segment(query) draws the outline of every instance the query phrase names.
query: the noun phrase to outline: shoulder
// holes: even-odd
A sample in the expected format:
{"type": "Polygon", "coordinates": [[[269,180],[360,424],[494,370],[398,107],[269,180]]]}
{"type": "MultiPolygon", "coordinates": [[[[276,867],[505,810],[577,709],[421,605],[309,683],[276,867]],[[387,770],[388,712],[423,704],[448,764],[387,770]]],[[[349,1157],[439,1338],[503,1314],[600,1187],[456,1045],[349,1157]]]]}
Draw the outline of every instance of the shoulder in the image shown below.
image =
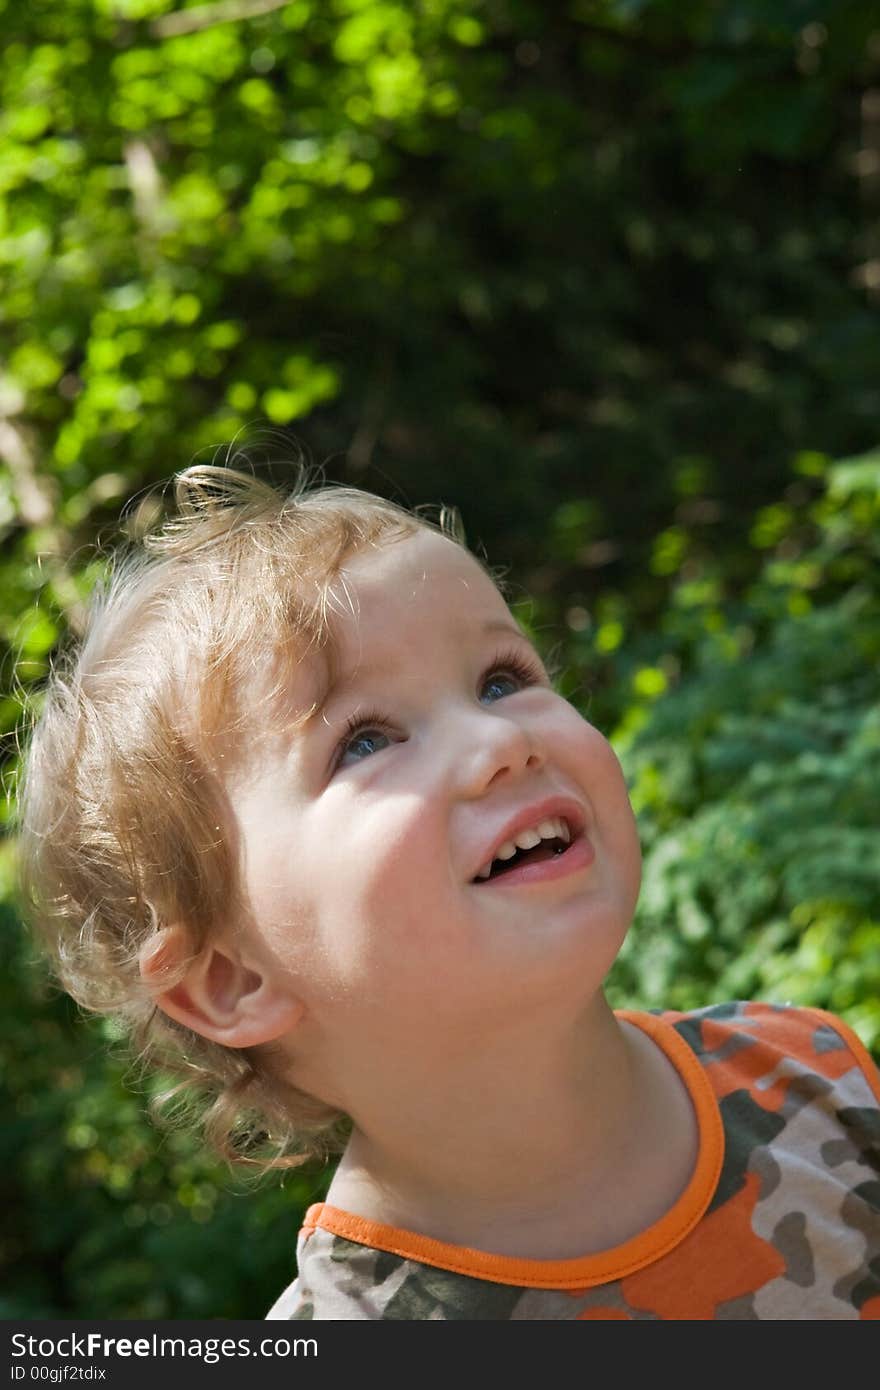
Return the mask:
{"type": "Polygon", "coordinates": [[[663,1011],[657,1015],[671,1025],[707,1070],[738,1071],[764,1079],[763,1085],[772,1084],[771,1073],[778,1069],[776,1079],[790,1078],[801,1068],[835,1086],[850,1090],[868,1105],[880,1106],[880,1071],[868,1050],[852,1027],[841,1018],[818,1008],[766,1002],[732,1001],[685,1012],[663,1011]]]}
{"type": "MultiPolygon", "coordinates": [[[[680,1014],[662,1015],[692,1051],[713,1092],[724,1131],[725,1158],[714,1205],[721,1203],[760,1178],[761,1191],[777,1186],[777,1202],[785,1200],[792,1211],[803,1207],[802,1189],[810,1188],[812,1201],[830,1203],[839,1214],[849,1193],[872,1206],[875,1202],[876,1167],[880,1158],[880,1072],[863,1042],[845,1021],[820,1009],[763,1003],[734,1002],[680,1014]]],[[[871,1213],[871,1221],[876,1228],[877,1213],[871,1213]]]]}
{"type": "Polygon", "coordinates": [[[441,1267],[342,1236],[320,1225],[321,1204],[308,1211],[297,1245],[297,1277],[266,1313],[267,1320],[506,1320],[514,1316],[524,1290],[520,1287],[486,1281],[461,1270],[441,1267]]]}
{"type": "Polygon", "coordinates": [[[383,1317],[381,1294],[387,1275],[379,1266],[382,1256],[379,1252],[343,1239],[315,1224],[308,1212],[297,1242],[297,1277],[282,1293],[266,1315],[267,1320],[371,1320],[383,1317]]]}
{"type": "Polygon", "coordinates": [[[301,1296],[299,1278],[288,1285],[263,1317],[267,1320],[309,1320],[312,1316],[312,1311],[308,1301],[301,1296]]]}
{"type": "Polygon", "coordinates": [[[321,1227],[314,1219],[311,1209],[300,1232],[297,1247],[297,1277],[280,1296],[266,1315],[268,1320],[381,1320],[401,1315],[395,1309],[401,1285],[406,1282],[408,1261],[392,1254],[347,1239],[321,1227]]]}

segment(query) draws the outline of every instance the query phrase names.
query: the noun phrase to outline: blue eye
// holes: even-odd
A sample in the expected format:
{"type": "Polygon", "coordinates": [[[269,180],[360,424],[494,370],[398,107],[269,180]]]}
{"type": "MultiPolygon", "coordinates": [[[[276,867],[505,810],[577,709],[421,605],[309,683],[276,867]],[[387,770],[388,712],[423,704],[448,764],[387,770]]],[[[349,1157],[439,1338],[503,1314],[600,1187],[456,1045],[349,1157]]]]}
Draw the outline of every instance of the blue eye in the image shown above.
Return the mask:
{"type": "Polygon", "coordinates": [[[513,653],[491,666],[482,681],[480,699],[481,703],[493,703],[497,700],[540,682],[540,674],[535,665],[524,661],[517,653],[513,653]]]}
{"type": "MultiPolygon", "coordinates": [[[[393,745],[407,740],[395,722],[377,709],[352,715],[336,747],[332,765],[333,771],[365,760],[393,745]]],[[[490,705],[531,686],[545,684],[547,679],[537,661],[526,660],[516,651],[501,654],[485,669],[478,686],[480,703],[490,705]]]]}
{"type": "Polygon", "coordinates": [[[337,747],[334,767],[340,767],[351,761],[362,761],[389,746],[391,742],[389,734],[383,729],[378,715],[370,714],[365,718],[356,716],[351,721],[337,747]]]}
{"type": "Polygon", "coordinates": [[[490,703],[516,691],[521,688],[520,683],[511,674],[499,672],[484,684],[481,702],[490,703]]]}
{"type": "Polygon", "coordinates": [[[385,747],[389,745],[390,741],[388,735],[379,730],[365,730],[350,740],[344,751],[346,755],[351,755],[357,758],[367,757],[385,747]]]}

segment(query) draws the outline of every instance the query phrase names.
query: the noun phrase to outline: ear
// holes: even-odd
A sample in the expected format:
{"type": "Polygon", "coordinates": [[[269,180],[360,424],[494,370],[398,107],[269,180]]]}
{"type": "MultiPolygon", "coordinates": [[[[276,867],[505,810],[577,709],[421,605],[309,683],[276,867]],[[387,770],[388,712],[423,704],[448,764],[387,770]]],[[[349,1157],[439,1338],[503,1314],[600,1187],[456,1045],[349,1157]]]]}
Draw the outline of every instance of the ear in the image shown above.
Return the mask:
{"type": "Polygon", "coordinates": [[[273,1041],[290,1033],[303,1018],[304,1006],[288,989],[275,980],[273,972],[253,961],[245,961],[229,943],[207,943],[197,955],[191,956],[188,934],[182,925],[175,924],[155,932],[140,951],[139,970],[158,1007],[171,1018],[207,1038],[232,1048],[246,1048],[273,1041]],[[166,988],[167,979],[175,978],[177,982],[166,988]]]}

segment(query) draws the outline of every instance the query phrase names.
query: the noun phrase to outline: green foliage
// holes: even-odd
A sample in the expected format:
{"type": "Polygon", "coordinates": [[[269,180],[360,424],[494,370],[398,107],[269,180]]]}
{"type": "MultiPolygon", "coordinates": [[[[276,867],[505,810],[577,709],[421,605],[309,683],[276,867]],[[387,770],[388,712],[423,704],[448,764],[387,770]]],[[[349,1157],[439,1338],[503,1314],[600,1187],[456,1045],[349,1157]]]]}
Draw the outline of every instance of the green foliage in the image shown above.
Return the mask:
{"type": "MultiPolygon", "coordinates": [[[[878,401],[875,321],[858,275],[870,252],[871,199],[858,205],[851,171],[862,140],[858,93],[871,79],[873,21],[864,4],[808,0],[784,4],[587,0],[549,8],[532,0],[292,3],[267,10],[242,0],[232,22],[222,7],[76,0],[15,9],[0,77],[2,334],[5,346],[0,396],[63,529],[48,547],[74,548],[104,523],[120,497],[259,420],[285,426],[308,420],[310,445],[366,484],[460,505],[472,529],[529,576],[539,552],[544,590],[623,584],[641,622],[661,608],[675,537],[646,563],[677,497],[676,476],[698,457],[715,514],[703,523],[733,558],[751,499],[775,502],[793,452],[808,446],[836,456],[872,446],[878,401]],[[594,504],[589,527],[571,559],[553,552],[554,512],[585,493],[594,504]]],[[[16,524],[31,514],[19,463],[4,520],[15,564],[32,558],[16,524]]]]}
{"type": "MultiPolygon", "coordinates": [[[[873,856],[877,759],[877,457],[878,381],[876,196],[865,94],[876,86],[876,20],[860,0],[418,0],[293,0],[289,3],[177,4],[172,0],[72,0],[16,5],[0,0],[5,44],[0,86],[0,644],[11,683],[0,709],[12,817],[19,694],[37,690],[57,642],[76,626],[100,564],[91,544],[115,531],[122,501],[256,424],[298,429],[329,475],[416,503],[445,501],[461,508],[472,543],[509,568],[525,619],[556,651],[565,691],[618,743],[631,780],[645,842],[645,895],[613,985],[620,1002],[681,1005],[745,993],[828,1004],[878,1044],[878,908],[873,856]]],[[[80,1019],[32,965],[11,903],[15,845],[7,841],[0,894],[4,1231],[5,1316],[259,1316],[291,1273],[295,1226],[327,1175],[303,1175],[243,1193],[183,1135],[160,1135],[145,1118],[145,1091],[98,1022],[80,1019]]]]}
{"type": "MultiPolygon", "coordinates": [[[[769,556],[755,583],[736,602],[720,603],[682,582],[658,631],[667,657],[686,672],[665,692],[639,691],[637,667],[632,680],[634,699],[624,714],[617,739],[640,824],[644,855],[643,891],[633,930],[614,972],[615,998],[683,1008],[726,998],[753,997],[820,1005],[844,1016],[880,1055],[880,872],[875,851],[880,829],[880,586],[877,579],[880,544],[880,453],[832,467],[825,494],[801,517],[791,509],[784,533],[808,519],[815,533],[808,543],[769,556]]],[[[760,515],[755,532],[766,535],[767,516],[760,515]]]]}
{"type": "Polygon", "coordinates": [[[43,972],[33,965],[8,906],[0,908],[0,999],[5,1024],[0,1039],[0,1110],[0,1164],[4,1219],[0,1250],[4,1293],[0,1302],[0,1318],[95,1316],[166,1318],[260,1317],[292,1274],[296,1232],[303,1208],[323,1195],[327,1174],[298,1172],[257,1186],[253,1178],[237,1178],[201,1153],[188,1132],[156,1129],[146,1116],[149,1087],[120,1048],[107,1024],[81,1016],[71,1002],[47,985],[43,972]]]}

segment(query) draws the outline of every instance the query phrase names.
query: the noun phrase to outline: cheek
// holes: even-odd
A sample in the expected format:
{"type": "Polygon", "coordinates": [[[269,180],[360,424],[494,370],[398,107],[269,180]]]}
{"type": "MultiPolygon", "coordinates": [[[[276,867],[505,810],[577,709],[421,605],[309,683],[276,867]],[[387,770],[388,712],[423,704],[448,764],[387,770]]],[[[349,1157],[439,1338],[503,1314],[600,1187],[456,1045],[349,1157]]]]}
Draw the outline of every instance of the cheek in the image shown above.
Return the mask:
{"type": "Polygon", "coordinates": [[[360,839],[356,851],[357,867],[348,884],[348,894],[357,901],[365,920],[387,923],[387,930],[394,931],[397,923],[411,921],[414,912],[419,916],[430,912],[439,879],[448,869],[448,835],[437,808],[424,803],[408,801],[397,805],[383,806],[381,816],[376,818],[375,833],[360,839]]]}
{"type": "Polygon", "coordinates": [[[605,737],[572,710],[574,719],[566,733],[569,748],[574,754],[580,782],[589,799],[597,833],[627,873],[638,879],[641,868],[641,855],[637,825],[631,804],[622,767],[611,745],[605,737]]]}
{"type": "Polygon", "coordinates": [[[371,817],[362,813],[359,833],[337,849],[329,868],[331,880],[320,896],[318,923],[322,954],[326,967],[352,1007],[371,1013],[388,1009],[416,1018],[424,1003],[426,988],[430,994],[447,968],[453,940],[457,940],[456,920],[445,887],[448,862],[445,837],[440,832],[436,811],[422,807],[397,814],[389,807],[377,818],[370,834],[371,817]]]}
{"type": "Polygon", "coordinates": [[[607,740],[593,730],[597,742],[596,761],[602,772],[597,782],[600,788],[594,807],[599,836],[604,842],[618,867],[626,912],[630,914],[635,909],[641,881],[641,849],[637,824],[620,762],[607,740]]]}
{"type": "Polygon", "coordinates": [[[373,804],[368,797],[359,798],[340,811],[334,823],[352,827],[351,833],[336,836],[321,852],[320,871],[316,864],[315,879],[321,876],[323,883],[316,901],[325,932],[337,941],[341,935],[371,955],[412,939],[414,922],[421,924],[436,902],[438,881],[448,873],[448,836],[438,805],[430,805],[430,799],[403,793],[399,795],[384,795],[373,804]]]}

